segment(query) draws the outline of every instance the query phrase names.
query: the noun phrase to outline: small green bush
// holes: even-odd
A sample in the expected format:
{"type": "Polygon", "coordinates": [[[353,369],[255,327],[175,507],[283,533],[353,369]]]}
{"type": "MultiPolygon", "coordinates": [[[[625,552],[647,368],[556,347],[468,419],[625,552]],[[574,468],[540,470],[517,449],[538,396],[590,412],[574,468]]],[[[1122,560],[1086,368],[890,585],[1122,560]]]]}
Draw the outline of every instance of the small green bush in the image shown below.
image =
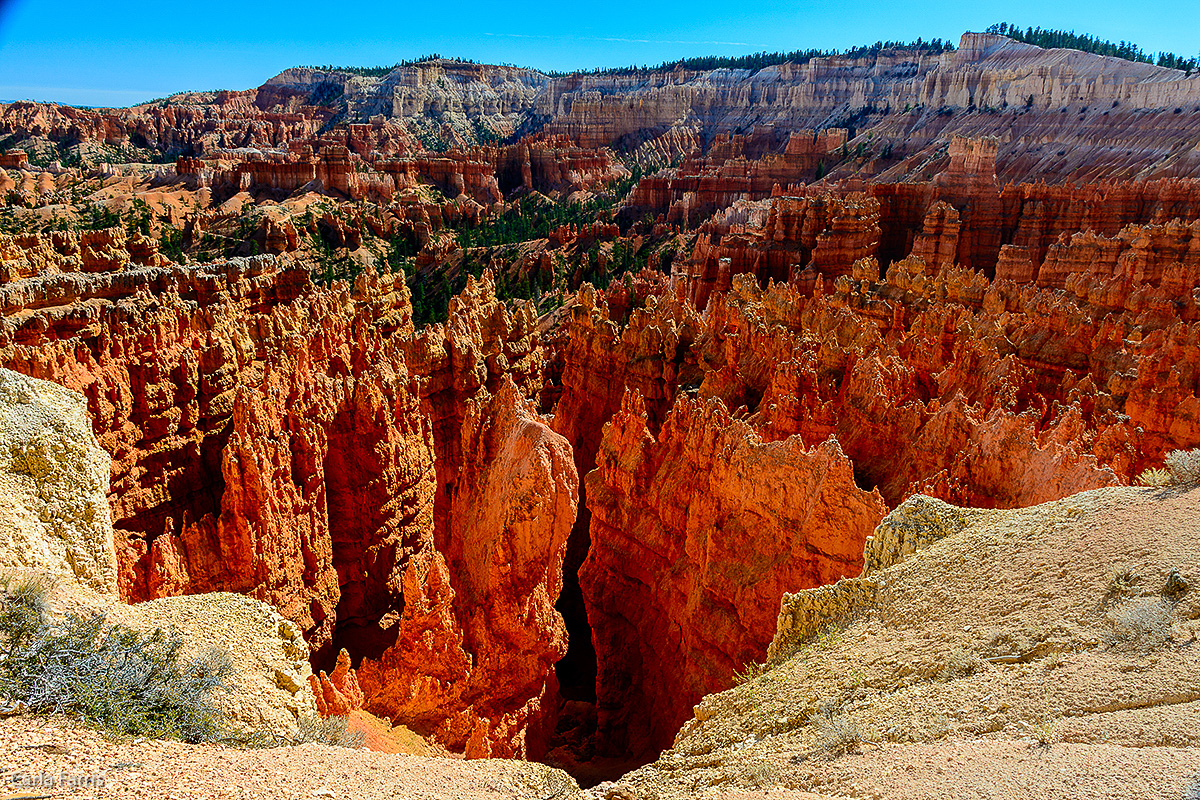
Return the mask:
{"type": "Polygon", "coordinates": [[[24,702],[33,714],[63,714],[100,728],[127,734],[200,742],[218,738],[222,732],[222,714],[213,701],[214,693],[223,689],[230,666],[227,655],[216,651],[188,660],[181,656],[182,640],[176,631],[142,633],[125,626],[107,623],[102,612],[86,617],[70,614],[53,621],[47,613],[45,598],[50,585],[45,579],[7,579],[0,580],[0,696],[24,702]]]}
{"type": "Polygon", "coordinates": [[[1164,460],[1164,468],[1150,468],[1143,471],[1138,477],[1138,482],[1147,486],[1162,487],[1176,485],[1193,485],[1200,484],[1200,448],[1190,450],[1175,450],[1168,453],[1164,460]]]}
{"type": "Polygon", "coordinates": [[[11,704],[21,700],[34,714],[62,714],[107,731],[153,738],[173,738],[193,743],[213,741],[236,747],[258,748],[317,743],[355,748],[363,746],[363,732],[348,733],[346,717],[300,716],[296,735],[286,737],[264,727],[248,731],[231,729],[214,696],[229,689],[225,682],[232,668],[228,655],[216,649],[191,659],[182,657],[183,642],[177,631],[140,632],[124,625],[107,623],[102,612],[85,617],[72,614],[52,620],[45,601],[53,583],[41,577],[19,578],[0,576],[0,696],[11,704]]]}

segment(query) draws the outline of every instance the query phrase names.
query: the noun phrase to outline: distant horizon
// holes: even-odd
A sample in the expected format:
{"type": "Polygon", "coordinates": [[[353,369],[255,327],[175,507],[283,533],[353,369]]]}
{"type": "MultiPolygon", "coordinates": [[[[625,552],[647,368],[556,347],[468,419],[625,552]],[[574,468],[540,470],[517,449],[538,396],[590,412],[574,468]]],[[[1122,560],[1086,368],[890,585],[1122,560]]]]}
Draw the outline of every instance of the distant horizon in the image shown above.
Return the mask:
{"type": "Polygon", "coordinates": [[[286,69],[307,65],[386,66],[434,53],[484,64],[510,64],[546,72],[581,72],[645,64],[650,66],[685,58],[818,49],[842,51],[880,41],[951,40],[1000,22],[1085,33],[1115,42],[1128,41],[1149,52],[1172,52],[1188,58],[1197,55],[1200,38],[1200,12],[1193,0],[1165,0],[1129,16],[1127,4],[1103,0],[1065,0],[1053,8],[1026,0],[983,0],[965,9],[955,0],[861,2],[853,15],[822,0],[765,0],[732,13],[727,5],[706,0],[685,4],[676,0],[650,5],[629,0],[586,0],[566,8],[532,0],[514,0],[497,16],[497,5],[465,0],[453,8],[370,3],[355,5],[355,15],[330,14],[328,3],[248,4],[213,0],[194,18],[164,14],[161,4],[132,0],[121,9],[82,0],[0,0],[0,102],[33,101],[87,107],[126,107],[181,93],[252,89],[286,69]]]}

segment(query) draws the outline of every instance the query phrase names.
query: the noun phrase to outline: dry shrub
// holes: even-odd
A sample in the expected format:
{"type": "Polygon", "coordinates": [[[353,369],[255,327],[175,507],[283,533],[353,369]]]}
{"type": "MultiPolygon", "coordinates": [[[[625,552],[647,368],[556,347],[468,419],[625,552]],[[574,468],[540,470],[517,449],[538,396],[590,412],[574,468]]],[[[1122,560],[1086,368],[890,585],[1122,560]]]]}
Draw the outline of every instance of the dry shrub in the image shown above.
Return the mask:
{"type": "Polygon", "coordinates": [[[46,597],[52,584],[43,578],[0,578],[0,697],[23,701],[32,713],[66,715],[103,729],[121,733],[198,742],[219,737],[223,718],[212,696],[225,688],[223,680],[231,668],[227,656],[217,650],[189,660],[182,656],[183,641],[177,632],[158,629],[149,634],[107,622],[100,612],[87,617],[70,614],[53,621],[47,612],[46,597]]]}
{"type": "Polygon", "coordinates": [[[1172,451],[1167,454],[1165,461],[1166,468],[1170,472],[1175,483],[1187,485],[1200,483],[1200,448],[1186,451],[1178,450],[1172,451]]]}
{"type": "Polygon", "coordinates": [[[1160,596],[1133,598],[1119,605],[1107,615],[1113,628],[1109,638],[1109,644],[1122,644],[1133,645],[1147,649],[1162,645],[1171,637],[1171,615],[1169,606],[1160,596]]]}
{"type": "Polygon", "coordinates": [[[1176,485],[1186,486],[1200,484],[1200,448],[1190,450],[1175,450],[1168,453],[1165,458],[1163,468],[1152,468],[1144,470],[1138,477],[1138,482],[1147,486],[1162,487],[1176,485]]]}
{"type": "Polygon", "coordinates": [[[829,757],[836,757],[849,752],[854,752],[864,740],[855,721],[845,713],[835,713],[831,710],[826,710],[815,718],[818,737],[813,750],[813,755],[825,755],[829,757]]]}

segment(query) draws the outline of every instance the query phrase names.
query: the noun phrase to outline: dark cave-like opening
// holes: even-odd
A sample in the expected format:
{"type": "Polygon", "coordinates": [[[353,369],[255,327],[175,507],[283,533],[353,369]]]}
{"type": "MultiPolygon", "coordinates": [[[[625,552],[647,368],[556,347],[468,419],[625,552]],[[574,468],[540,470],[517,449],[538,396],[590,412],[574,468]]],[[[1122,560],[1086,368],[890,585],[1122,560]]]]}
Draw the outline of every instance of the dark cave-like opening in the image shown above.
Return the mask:
{"type": "MultiPolygon", "coordinates": [[[[333,565],[337,573],[341,594],[336,607],[336,615],[330,643],[314,652],[311,661],[314,669],[332,670],[340,649],[346,648],[356,668],[363,658],[377,659],[396,642],[398,627],[382,628],[378,621],[383,611],[396,601],[387,591],[385,566],[395,560],[393,548],[382,548],[373,541],[370,516],[363,506],[364,497],[361,474],[354,468],[352,452],[346,437],[333,433],[323,464],[328,522],[331,540],[333,565]]],[[[351,425],[332,426],[334,431],[349,431],[351,425]]]]}
{"type": "Polygon", "coordinates": [[[857,463],[852,463],[854,481],[857,487],[865,492],[869,492],[873,490],[878,486],[878,482],[875,476],[871,474],[865,469],[857,463]]]}
{"type": "Polygon", "coordinates": [[[563,617],[568,633],[568,649],[566,655],[556,665],[556,672],[563,700],[595,703],[597,662],[578,574],[590,546],[589,530],[591,515],[585,504],[585,490],[581,482],[578,513],[569,537],[563,568],[563,588],[555,607],[563,617]]]}

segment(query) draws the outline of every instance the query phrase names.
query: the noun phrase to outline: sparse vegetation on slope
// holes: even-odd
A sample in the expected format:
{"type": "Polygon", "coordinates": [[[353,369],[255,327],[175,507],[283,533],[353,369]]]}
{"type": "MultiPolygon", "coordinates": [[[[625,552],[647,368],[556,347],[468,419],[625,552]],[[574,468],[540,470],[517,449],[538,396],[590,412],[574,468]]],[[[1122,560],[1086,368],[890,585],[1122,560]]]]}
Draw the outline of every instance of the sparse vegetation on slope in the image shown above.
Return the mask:
{"type": "Polygon", "coordinates": [[[1138,477],[1138,482],[1143,485],[1161,487],[1175,485],[1191,485],[1200,484],[1200,448],[1191,450],[1175,450],[1168,453],[1165,459],[1163,468],[1150,468],[1143,471],[1138,477]]]}
{"type": "Polygon", "coordinates": [[[213,701],[213,693],[220,690],[230,665],[218,650],[192,660],[181,657],[182,638],[159,629],[147,634],[119,625],[109,624],[100,612],[86,617],[68,614],[55,621],[48,615],[45,599],[50,583],[38,578],[5,578],[0,607],[0,695],[26,704],[32,713],[68,715],[100,728],[123,733],[196,742],[217,738],[221,731],[221,715],[213,701]]]}

